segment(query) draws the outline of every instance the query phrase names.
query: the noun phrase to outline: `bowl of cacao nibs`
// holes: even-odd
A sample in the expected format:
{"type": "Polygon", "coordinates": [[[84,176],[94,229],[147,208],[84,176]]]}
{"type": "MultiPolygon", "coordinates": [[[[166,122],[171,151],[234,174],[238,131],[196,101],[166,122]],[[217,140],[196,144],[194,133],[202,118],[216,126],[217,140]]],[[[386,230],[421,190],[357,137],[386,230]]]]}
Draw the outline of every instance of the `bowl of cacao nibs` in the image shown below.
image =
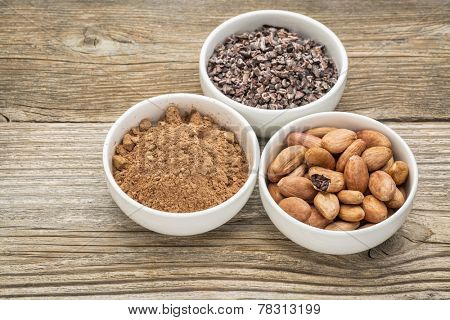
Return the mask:
{"type": "Polygon", "coordinates": [[[108,188],[113,199],[123,212],[140,225],[150,230],[164,234],[182,236],[204,233],[220,226],[236,215],[248,200],[255,186],[260,152],[256,135],[244,117],[230,107],[214,99],[198,95],[181,93],[163,95],[142,101],[129,109],[113,124],[106,137],[103,152],[103,162],[108,188]]]}
{"type": "Polygon", "coordinates": [[[357,114],[338,112],[325,112],[304,117],[288,124],[274,134],[263,150],[259,172],[259,186],[261,199],[267,214],[275,225],[283,234],[296,243],[308,249],[323,253],[340,255],[360,252],[373,248],[389,238],[401,227],[412,207],[418,184],[418,169],[413,153],[403,139],[389,127],[373,119],[357,114]]]}
{"type": "Polygon", "coordinates": [[[345,48],[337,36],[323,24],[309,17],[294,12],[275,10],[263,10],[246,13],[227,20],[210,33],[204,43],[200,54],[199,73],[202,90],[205,95],[220,100],[240,112],[250,123],[258,136],[268,137],[288,122],[310,114],[334,110],[344,91],[347,76],[348,60],[345,48]]]}

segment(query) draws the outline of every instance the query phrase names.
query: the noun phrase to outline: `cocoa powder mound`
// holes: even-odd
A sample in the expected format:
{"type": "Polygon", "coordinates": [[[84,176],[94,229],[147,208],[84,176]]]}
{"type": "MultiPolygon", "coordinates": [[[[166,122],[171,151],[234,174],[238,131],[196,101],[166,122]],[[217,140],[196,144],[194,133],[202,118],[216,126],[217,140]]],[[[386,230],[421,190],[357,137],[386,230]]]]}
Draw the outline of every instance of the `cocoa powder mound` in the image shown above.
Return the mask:
{"type": "Polygon", "coordinates": [[[190,212],[202,210],[215,206],[225,201],[235,194],[244,184],[248,177],[249,166],[245,155],[239,144],[235,141],[233,133],[220,127],[209,117],[194,111],[185,119],[181,116],[177,107],[172,105],[167,108],[165,118],[152,127],[149,120],[143,120],[139,126],[131,129],[129,133],[124,136],[122,143],[116,147],[116,154],[113,158],[113,174],[115,179],[124,192],[139,203],[158,210],[170,212],[190,212]]]}

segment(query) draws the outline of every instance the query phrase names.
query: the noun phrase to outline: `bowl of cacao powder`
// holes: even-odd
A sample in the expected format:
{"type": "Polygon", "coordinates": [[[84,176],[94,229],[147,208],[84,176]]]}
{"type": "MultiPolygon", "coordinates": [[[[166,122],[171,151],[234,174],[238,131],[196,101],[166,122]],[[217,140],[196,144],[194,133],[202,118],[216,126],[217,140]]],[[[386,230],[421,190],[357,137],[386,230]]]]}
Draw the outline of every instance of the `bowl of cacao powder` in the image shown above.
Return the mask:
{"type": "Polygon", "coordinates": [[[275,133],[266,145],[262,153],[258,180],[261,199],[266,212],[279,231],[294,242],[308,249],[322,253],[338,255],[353,254],[371,249],[389,239],[402,226],[412,209],[418,186],[418,168],[414,155],[405,141],[391,128],[371,118],[351,113],[339,112],[324,112],[303,117],[288,124],[275,133]],[[395,194],[400,193],[401,201],[394,199],[382,199],[377,192],[395,190],[395,194]],[[398,173],[399,163],[408,168],[407,175],[402,177],[398,173]],[[362,212],[362,216],[349,218],[348,209],[353,209],[353,213],[362,212]],[[350,194],[359,195],[359,199],[348,200],[350,194]],[[377,187],[376,182],[386,181],[382,188],[377,187]],[[334,210],[332,217],[328,215],[334,210]]]}
{"type": "Polygon", "coordinates": [[[200,82],[204,94],[221,101],[232,107],[245,117],[260,137],[269,137],[277,130],[292,120],[314,113],[334,110],[342,95],[345,87],[348,67],[348,60],[345,48],[337,36],[328,28],[312,18],[293,12],[277,10],[262,10],[242,14],[227,20],[210,33],[204,43],[200,54],[199,67],[200,82]]]}
{"type": "Polygon", "coordinates": [[[224,224],[240,211],[250,197],[255,185],[260,153],[258,141],[254,132],[244,117],[230,107],[214,99],[198,95],[178,93],[159,96],[142,101],[129,109],[113,124],[106,137],[103,152],[103,162],[108,188],[113,199],[122,211],[141,226],[159,233],[180,236],[194,235],[209,231],[224,224]]]}

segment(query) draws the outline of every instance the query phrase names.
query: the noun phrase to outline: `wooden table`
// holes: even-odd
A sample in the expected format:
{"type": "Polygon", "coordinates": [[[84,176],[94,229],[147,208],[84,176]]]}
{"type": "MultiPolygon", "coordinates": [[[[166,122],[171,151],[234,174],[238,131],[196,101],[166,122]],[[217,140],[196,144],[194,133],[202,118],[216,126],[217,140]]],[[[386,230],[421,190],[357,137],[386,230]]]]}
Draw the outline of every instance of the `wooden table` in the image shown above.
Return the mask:
{"type": "Polygon", "coordinates": [[[413,210],[403,227],[390,239],[376,248],[351,256],[330,256],[309,251],[289,241],[271,223],[261,205],[257,188],[245,208],[229,223],[206,234],[183,238],[166,236],[147,231],[126,217],[109,197],[103,175],[101,157],[103,139],[112,122],[130,106],[146,98],[169,92],[188,92],[201,94],[197,63],[202,42],[213,28],[228,18],[243,12],[273,7],[270,1],[241,3],[237,1],[128,1],[81,2],[63,1],[22,1],[0,0],[0,298],[11,298],[349,298],[450,298],[450,127],[449,88],[450,53],[449,39],[450,7],[448,1],[368,1],[357,4],[352,1],[281,1],[278,8],[307,14],[329,26],[342,40],[348,52],[350,64],[347,88],[337,110],[363,114],[382,121],[399,133],[414,150],[420,170],[420,184],[413,210]]]}

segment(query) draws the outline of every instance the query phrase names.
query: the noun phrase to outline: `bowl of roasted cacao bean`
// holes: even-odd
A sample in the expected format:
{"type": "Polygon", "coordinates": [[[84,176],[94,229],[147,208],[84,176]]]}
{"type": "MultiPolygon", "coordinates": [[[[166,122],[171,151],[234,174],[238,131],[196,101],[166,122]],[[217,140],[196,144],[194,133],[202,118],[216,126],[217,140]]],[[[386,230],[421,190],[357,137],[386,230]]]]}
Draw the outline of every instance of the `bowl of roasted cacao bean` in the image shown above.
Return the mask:
{"type": "Polygon", "coordinates": [[[259,187],[262,203],[268,215],[277,228],[289,239],[304,247],[317,252],[339,255],[356,253],[371,249],[390,238],[403,224],[412,207],[418,184],[418,170],[414,155],[404,140],[389,127],[373,119],[352,113],[334,112],[325,112],[303,117],[288,124],[275,133],[263,150],[259,171],[259,187]]]}
{"type": "Polygon", "coordinates": [[[345,48],[337,36],[323,24],[309,17],[293,12],[277,10],[262,10],[242,14],[225,21],[209,34],[202,47],[199,63],[199,73],[202,90],[205,95],[223,102],[240,112],[249,122],[259,137],[269,137],[284,125],[291,121],[310,114],[327,111],[333,111],[340,100],[345,87],[348,67],[348,60],[345,48]]]}

